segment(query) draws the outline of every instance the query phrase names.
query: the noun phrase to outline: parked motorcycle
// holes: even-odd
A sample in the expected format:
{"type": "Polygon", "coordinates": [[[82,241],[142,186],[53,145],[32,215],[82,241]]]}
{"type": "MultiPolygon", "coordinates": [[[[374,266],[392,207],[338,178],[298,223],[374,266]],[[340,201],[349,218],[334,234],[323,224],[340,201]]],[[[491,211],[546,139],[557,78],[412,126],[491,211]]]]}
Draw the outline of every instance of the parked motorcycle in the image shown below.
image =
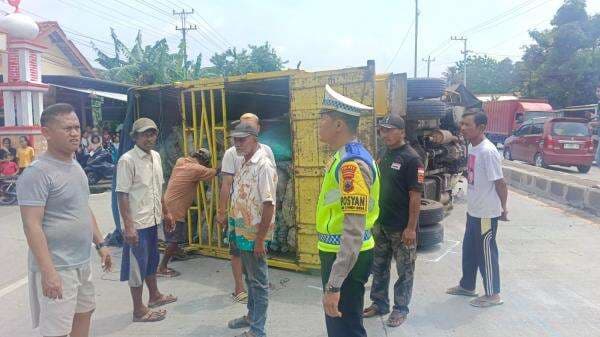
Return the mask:
{"type": "Polygon", "coordinates": [[[99,181],[104,179],[111,180],[113,176],[114,172],[115,166],[112,161],[112,156],[110,152],[103,148],[101,148],[93,152],[85,162],[84,171],[88,177],[88,181],[90,185],[96,185],[99,181]]]}
{"type": "Polygon", "coordinates": [[[16,183],[16,177],[2,177],[0,180],[0,205],[12,205],[17,202],[16,183]]]}

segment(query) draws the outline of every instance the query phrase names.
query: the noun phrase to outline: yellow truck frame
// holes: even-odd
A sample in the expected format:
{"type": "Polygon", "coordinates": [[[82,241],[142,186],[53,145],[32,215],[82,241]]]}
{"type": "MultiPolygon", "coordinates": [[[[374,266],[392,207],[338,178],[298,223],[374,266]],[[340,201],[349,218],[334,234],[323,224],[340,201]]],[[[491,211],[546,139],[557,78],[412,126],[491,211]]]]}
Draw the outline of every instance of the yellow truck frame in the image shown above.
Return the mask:
{"type": "MultiPolygon", "coordinates": [[[[367,66],[328,71],[310,72],[295,70],[250,74],[232,77],[203,79],[177,83],[167,86],[179,90],[183,154],[204,146],[212,153],[212,165],[216,167],[227,145],[228,131],[228,118],[238,118],[229,114],[228,108],[232,102],[228,98],[228,88],[237,84],[276,80],[287,81],[289,89],[289,109],[288,113],[291,133],[295,215],[295,223],[297,234],[297,250],[292,258],[271,257],[268,265],[298,271],[319,268],[319,263],[315,225],[315,211],[325,164],[333,152],[318,140],[318,121],[326,84],[344,95],[369,106],[376,106],[375,95],[376,87],[375,66],[373,61],[368,61],[367,66]]],[[[216,178],[209,182],[199,184],[196,197],[197,203],[188,210],[188,250],[195,251],[203,255],[229,259],[229,248],[223,241],[223,229],[214,221],[219,193],[219,182],[216,178]],[[192,237],[193,227],[198,234],[197,241],[192,237]]],[[[359,126],[359,139],[373,152],[376,148],[376,112],[361,118],[359,126]]],[[[385,88],[386,106],[378,111],[389,112],[395,104],[388,96],[391,81],[395,81],[393,75],[388,74],[381,77],[380,91],[385,88]]],[[[136,97],[144,96],[144,91],[166,86],[138,87],[136,97]]],[[[255,95],[269,95],[263,91],[255,95]]]]}

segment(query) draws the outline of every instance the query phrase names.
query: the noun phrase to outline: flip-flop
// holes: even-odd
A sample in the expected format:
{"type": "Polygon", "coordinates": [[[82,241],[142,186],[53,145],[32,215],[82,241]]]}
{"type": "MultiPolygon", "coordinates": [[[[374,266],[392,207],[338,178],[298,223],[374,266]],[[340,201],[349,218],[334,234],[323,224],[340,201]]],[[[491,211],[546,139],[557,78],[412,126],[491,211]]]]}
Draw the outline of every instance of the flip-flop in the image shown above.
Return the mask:
{"type": "Polygon", "coordinates": [[[504,303],[502,299],[492,300],[481,297],[479,297],[469,302],[472,306],[480,308],[486,308],[494,306],[502,305],[504,303]]]}
{"type": "Polygon", "coordinates": [[[141,317],[137,317],[133,316],[133,322],[155,322],[164,320],[166,317],[166,310],[162,309],[157,311],[149,310],[146,314],[141,317]]]}
{"type": "Polygon", "coordinates": [[[372,304],[372,305],[363,310],[363,318],[369,318],[386,314],[386,313],[380,311],[377,305],[376,304],[372,304]]]}
{"type": "Polygon", "coordinates": [[[386,322],[386,325],[390,327],[397,327],[403,324],[408,316],[404,315],[397,311],[392,311],[386,322]]]}
{"type": "Polygon", "coordinates": [[[173,269],[169,268],[167,268],[167,272],[166,273],[158,271],[156,273],[157,277],[162,277],[169,278],[176,277],[181,275],[181,273],[173,269]]]}
{"type": "Polygon", "coordinates": [[[170,294],[168,295],[163,295],[162,299],[159,300],[148,304],[148,307],[151,308],[156,308],[167,304],[172,303],[177,301],[177,297],[174,296],[170,294]]]}
{"type": "Polygon", "coordinates": [[[454,295],[472,297],[476,297],[479,295],[474,291],[470,291],[461,287],[462,286],[457,286],[447,289],[446,292],[447,294],[454,295]]]}
{"type": "Polygon", "coordinates": [[[243,304],[247,304],[248,302],[248,296],[247,292],[243,291],[237,294],[237,295],[234,293],[231,294],[232,297],[235,302],[243,304]]]}

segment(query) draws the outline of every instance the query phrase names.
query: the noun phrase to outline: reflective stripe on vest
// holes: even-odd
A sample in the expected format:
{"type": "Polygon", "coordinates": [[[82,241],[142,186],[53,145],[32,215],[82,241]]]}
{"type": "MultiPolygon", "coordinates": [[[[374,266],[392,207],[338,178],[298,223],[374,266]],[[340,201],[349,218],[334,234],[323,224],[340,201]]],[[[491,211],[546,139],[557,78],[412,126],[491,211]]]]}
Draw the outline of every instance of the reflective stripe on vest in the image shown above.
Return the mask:
{"type": "Polygon", "coordinates": [[[343,232],[344,213],[342,213],[340,184],[338,180],[338,171],[341,164],[347,161],[356,159],[361,160],[368,164],[372,170],[373,181],[369,188],[369,200],[368,211],[366,215],[365,235],[363,237],[362,251],[374,248],[374,240],[370,231],[379,215],[379,204],[378,206],[380,184],[378,170],[376,164],[366,149],[359,143],[354,142],[346,145],[343,153],[337,152],[332,159],[332,162],[325,173],[321,189],[317,206],[316,223],[316,227],[318,235],[318,249],[322,251],[331,252],[338,252],[340,248],[341,237],[343,232]]]}

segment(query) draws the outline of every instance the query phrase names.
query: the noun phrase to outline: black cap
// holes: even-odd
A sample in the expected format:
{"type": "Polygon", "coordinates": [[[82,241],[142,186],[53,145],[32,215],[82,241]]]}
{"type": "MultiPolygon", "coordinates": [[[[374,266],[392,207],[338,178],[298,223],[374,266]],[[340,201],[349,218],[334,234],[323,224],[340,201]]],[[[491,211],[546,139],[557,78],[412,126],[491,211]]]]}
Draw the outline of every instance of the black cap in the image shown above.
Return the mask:
{"type": "Polygon", "coordinates": [[[230,134],[230,137],[235,138],[244,138],[251,135],[254,136],[258,136],[258,131],[252,124],[244,122],[243,122],[241,123],[240,123],[234,128],[230,134]]]}
{"type": "Polygon", "coordinates": [[[395,115],[389,115],[379,121],[378,125],[381,127],[387,128],[391,128],[404,129],[405,127],[405,122],[403,118],[399,116],[395,115]]]}

